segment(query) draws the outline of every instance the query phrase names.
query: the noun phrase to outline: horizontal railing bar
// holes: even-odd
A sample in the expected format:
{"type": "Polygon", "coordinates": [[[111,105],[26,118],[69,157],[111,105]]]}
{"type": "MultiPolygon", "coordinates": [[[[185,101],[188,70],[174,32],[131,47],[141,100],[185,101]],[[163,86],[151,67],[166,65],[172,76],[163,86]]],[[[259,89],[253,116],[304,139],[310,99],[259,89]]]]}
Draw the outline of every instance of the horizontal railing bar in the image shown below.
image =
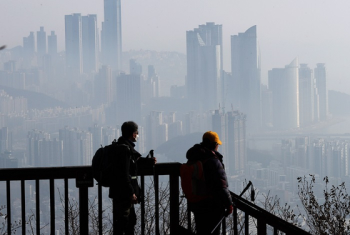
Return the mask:
{"type": "MultiPolygon", "coordinates": [[[[16,168],[10,168],[0,169],[0,181],[4,181],[8,180],[15,181],[22,180],[51,179],[55,179],[76,178],[78,174],[80,174],[93,171],[91,166],[70,166],[68,167],[50,167],[16,168]]],[[[160,175],[179,174],[179,170],[181,165],[180,163],[159,163],[154,166],[157,168],[157,174],[160,175]]],[[[153,175],[153,167],[139,167],[138,171],[138,175],[143,175],[148,176],[153,175]]]]}
{"type": "Polygon", "coordinates": [[[257,220],[262,219],[269,225],[277,229],[282,232],[293,232],[296,234],[304,235],[309,235],[310,233],[282,219],[271,213],[241,197],[240,197],[232,192],[230,192],[236,207],[240,210],[241,210],[257,219],[257,220]]]}
{"type": "Polygon", "coordinates": [[[12,168],[0,169],[0,181],[10,180],[13,181],[22,180],[53,179],[76,178],[78,173],[85,173],[93,170],[92,169],[91,166],[77,166],[73,167],[48,167],[26,168],[12,168]]]}

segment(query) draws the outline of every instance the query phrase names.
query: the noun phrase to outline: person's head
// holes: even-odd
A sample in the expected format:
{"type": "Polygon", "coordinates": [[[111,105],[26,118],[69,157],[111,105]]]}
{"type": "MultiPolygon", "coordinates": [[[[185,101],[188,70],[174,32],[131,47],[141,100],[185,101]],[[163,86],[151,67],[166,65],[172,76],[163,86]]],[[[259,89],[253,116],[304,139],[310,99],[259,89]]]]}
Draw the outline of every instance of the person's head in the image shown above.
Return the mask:
{"type": "Polygon", "coordinates": [[[212,150],[217,150],[219,145],[223,144],[222,143],[219,138],[218,134],[216,132],[210,131],[206,131],[208,132],[205,132],[202,138],[203,144],[208,148],[212,150]]]}
{"type": "Polygon", "coordinates": [[[125,138],[130,140],[134,142],[136,142],[138,137],[138,126],[135,122],[131,121],[126,121],[128,122],[124,122],[121,127],[122,135],[125,138]]]}

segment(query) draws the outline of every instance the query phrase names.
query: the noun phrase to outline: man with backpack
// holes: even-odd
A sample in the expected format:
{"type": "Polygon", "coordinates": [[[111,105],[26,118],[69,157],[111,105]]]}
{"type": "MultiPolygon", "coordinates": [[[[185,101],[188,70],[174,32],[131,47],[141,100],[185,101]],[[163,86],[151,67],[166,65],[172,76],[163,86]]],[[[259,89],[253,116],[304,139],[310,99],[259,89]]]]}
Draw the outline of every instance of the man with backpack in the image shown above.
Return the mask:
{"type": "Polygon", "coordinates": [[[200,144],[196,144],[187,151],[186,157],[188,160],[185,167],[181,169],[181,174],[185,177],[181,179],[181,181],[188,179],[192,182],[182,182],[183,189],[187,186],[188,190],[184,191],[189,203],[190,209],[194,214],[196,226],[197,234],[201,235],[212,234],[220,235],[220,225],[214,230],[215,226],[219,223],[224,216],[227,216],[232,213],[233,209],[232,200],[228,188],[228,184],[223,162],[223,156],[218,151],[218,146],[222,144],[217,133],[212,131],[209,131],[203,134],[203,140],[200,144]],[[189,165],[194,166],[196,178],[202,178],[197,181],[185,176],[189,165]],[[189,188],[186,183],[192,184],[189,188]],[[202,173],[202,177],[197,175],[202,173]]]}
{"type": "Polygon", "coordinates": [[[138,126],[134,121],[123,122],[122,128],[121,126],[122,135],[118,140],[116,144],[125,147],[123,152],[121,149],[120,152],[115,154],[118,156],[113,160],[113,166],[115,170],[114,178],[110,186],[109,197],[113,199],[113,230],[115,235],[134,235],[134,227],[136,224],[136,216],[134,206],[135,204],[140,202],[140,188],[137,181],[137,167],[141,165],[152,165],[156,163],[156,158],[145,158],[141,157],[141,154],[136,151],[134,142],[136,142],[138,138],[138,126]]]}

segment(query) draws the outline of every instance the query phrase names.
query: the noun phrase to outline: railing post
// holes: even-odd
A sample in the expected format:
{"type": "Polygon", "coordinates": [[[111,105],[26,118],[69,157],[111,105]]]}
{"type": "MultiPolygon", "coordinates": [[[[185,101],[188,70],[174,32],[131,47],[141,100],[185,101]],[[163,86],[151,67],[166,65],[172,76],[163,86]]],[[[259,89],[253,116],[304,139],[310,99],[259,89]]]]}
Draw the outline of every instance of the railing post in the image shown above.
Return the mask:
{"type": "Polygon", "coordinates": [[[89,230],[88,215],[89,211],[88,210],[88,189],[89,187],[93,187],[93,179],[92,175],[89,171],[88,173],[78,174],[77,178],[76,179],[76,185],[79,189],[79,206],[80,226],[80,234],[89,234],[89,230]]]}
{"type": "Polygon", "coordinates": [[[21,211],[22,219],[22,234],[26,235],[26,222],[25,205],[25,181],[23,180],[21,180],[21,207],[22,213],[21,211]]]}
{"type": "Polygon", "coordinates": [[[103,233],[102,229],[103,230],[102,226],[103,222],[102,217],[102,186],[100,185],[96,186],[98,187],[98,215],[99,225],[98,223],[99,231],[99,235],[102,235],[103,233]]]}
{"type": "Polygon", "coordinates": [[[159,227],[159,176],[157,170],[157,165],[155,165],[153,169],[154,169],[154,179],[155,197],[155,234],[158,235],[160,234],[159,227]]]}
{"type": "Polygon", "coordinates": [[[50,230],[51,234],[55,234],[55,201],[54,184],[54,180],[53,178],[49,180],[49,184],[50,198],[50,230]]]}
{"type": "Polygon", "coordinates": [[[36,179],[35,189],[36,195],[36,234],[39,235],[40,235],[40,183],[39,179],[36,179]]]}
{"type": "Polygon", "coordinates": [[[11,229],[11,222],[12,218],[11,211],[11,185],[10,180],[7,180],[6,183],[7,202],[7,228],[8,234],[11,234],[12,230],[11,229]]]}
{"type": "Polygon", "coordinates": [[[145,201],[144,203],[145,197],[145,188],[144,190],[145,184],[145,176],[143,175],[141,175],[141,194],[143,198],[142,197],[141,206],[141,235],[144,235],[145,233],[145,201]]]}
{"type": "Polygon", "coordinates": [[[238,207],[234,206],[233,214],[234,226],[234,233],[235,235],[238,234],[238,221],[237,208],[238,207]]]}
{"type": "Polygon", "coordinates": [[[257,229],[258,235],[266,235],[266,230],[267,226],[266,225],[266,221],[264,219],[260,218],[258,218],[257,221],[257,229]]]}
{"type": "Polygon", "coordinates": [[[65,211],[65,235],[69,235],[69,213],[68,209],[69,205],[68,186],[69,183],[68,178],[65,178],[64,181],[64,195],[65,211]]]}
{"type": "Polygon", "coordinates": [[[89,234],[88,229],[88,187],[84,186],[86,187],[79,187],[79,201],[80,219],[80,234],[89,234]]]}
{"type": "Polygon", "coordinates": [[[179,218],[179,175],[172,172],[170,175],[170,223],[170,234],[173,235],[178,234],[179,218]]]}

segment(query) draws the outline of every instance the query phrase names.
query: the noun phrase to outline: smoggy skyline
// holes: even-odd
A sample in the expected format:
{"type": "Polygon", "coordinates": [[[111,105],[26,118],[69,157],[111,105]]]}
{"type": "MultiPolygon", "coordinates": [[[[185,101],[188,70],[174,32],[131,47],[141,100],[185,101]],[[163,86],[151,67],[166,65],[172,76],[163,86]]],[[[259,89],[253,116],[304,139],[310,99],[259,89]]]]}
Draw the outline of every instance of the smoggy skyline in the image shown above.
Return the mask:
{"type": "MultiPolygon", "coordinates": [[[[250,1],[240,2],[227,0],[217,1],[184,0],[172,1],[150,0],[122,0],[122,19],[123,51],[136,50],[176,51],[185,53],[186,47],[186,31],[191,30],[201,24],[212,22],[223,25],[223,41],[224,69],[230,72],[230,36],[243,32],[253,25],[257,25],[259,45],[261,50],[262,68],[262,82],[266,84],[268,70],[279,67],[283,67],[298,56],[300,63],[306,63],[313,67],[318,63],[325,63],[327,67],[329,89],[350,93],[349,71],[348,66],[350,51],[350,32],[348,28],[350,17],[347,13],[350,3],[344,0],[336,3],[313,0],[305,2],[271,0],[263,1],[250,1]]],[[[65,0],[39,1],[11,0],[2,3],[6,6],[0,9],[0,20],[7,23],[2,25],[1,44],[5,44],[10,48],[22,44],[23,37],[28,36],[30,31],[38,31],[40,26],[44,27],[47,33],[53,30],[57,33],[59,51],[64,50],[64,15],[75,13],[88,14],[97,14],[98,26],[100,31],[103,18],[103,1],[89,0],[76,0],[72,2],[65,0]]]]}

